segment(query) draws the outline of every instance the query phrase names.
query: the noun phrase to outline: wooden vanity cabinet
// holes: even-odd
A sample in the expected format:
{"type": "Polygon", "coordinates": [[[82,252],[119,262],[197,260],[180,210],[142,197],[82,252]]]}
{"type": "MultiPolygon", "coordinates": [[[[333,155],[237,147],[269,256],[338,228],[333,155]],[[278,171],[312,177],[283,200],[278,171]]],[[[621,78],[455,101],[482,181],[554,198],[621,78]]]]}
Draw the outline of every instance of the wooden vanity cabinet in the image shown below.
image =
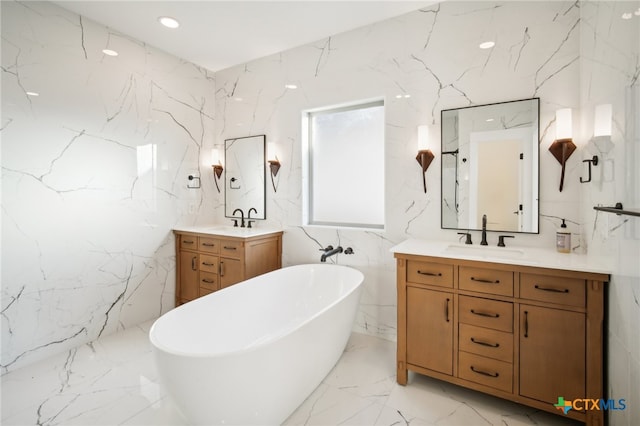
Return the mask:
{"type": "Polygon", "coordinates": [[[277,232],[245,238],[180,231],[175,231],[177,259],[176,272],[176,306],[261,274],[281,268],[282,232],[277,232]]]}
{"type": "MultiPolygon", "coordinates": [[[[609,275],[395,253],[397,264],[398,318],[397,381],[404,386],[407,382],[409,370],[556,414],[564,416],[554,405],[561,396],[567,401],[585,398],[605,398],[603,351],[604,294],[609,275]]],[[[604,411],[596,410],[581,411],[573,409],[566,415],[591,425],[604,425],[604,411]]]]}

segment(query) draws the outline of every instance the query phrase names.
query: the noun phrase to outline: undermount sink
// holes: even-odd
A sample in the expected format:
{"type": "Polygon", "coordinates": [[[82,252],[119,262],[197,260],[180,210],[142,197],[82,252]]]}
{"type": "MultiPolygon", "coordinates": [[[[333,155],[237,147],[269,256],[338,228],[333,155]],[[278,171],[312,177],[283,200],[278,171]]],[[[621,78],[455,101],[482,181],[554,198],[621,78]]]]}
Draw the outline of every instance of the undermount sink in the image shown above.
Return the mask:
{"type": "Polygon", "coordinates": [[[473,246],[467,245],[449,245],[443,252],[454,255],[458,255],[475,256],[490,259],[490,258],[507,259],[521,259],[524,255],[524,251],[519,249],[513,249],[501,247],[473,246]]]}

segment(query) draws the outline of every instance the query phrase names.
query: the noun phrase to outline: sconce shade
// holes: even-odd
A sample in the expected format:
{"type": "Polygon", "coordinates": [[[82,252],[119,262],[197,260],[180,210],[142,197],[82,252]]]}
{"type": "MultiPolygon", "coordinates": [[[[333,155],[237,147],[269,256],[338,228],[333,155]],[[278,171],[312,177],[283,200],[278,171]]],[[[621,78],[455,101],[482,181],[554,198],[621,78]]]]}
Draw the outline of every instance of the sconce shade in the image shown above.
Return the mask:
{"type": "Polygon", "coordinates": [[[570,108],[564,108],[556,111],[556,140],[568,139],[572,139],[572,112],[570,108]]]}
{"type": "Polygon", "coordinates": [[[594,126],[594,137],[611,136],[612,130],[612,104],[602,104],[595,107],[594,126]]]}
{"type": "Polygon", "coordinates": [[[419,126],[418,127],[418,148],[419,152],[421,151],[428,150],[429,146],[428,147],[429,141],[429,129],[427,125],[421,125],[419,126]]]}

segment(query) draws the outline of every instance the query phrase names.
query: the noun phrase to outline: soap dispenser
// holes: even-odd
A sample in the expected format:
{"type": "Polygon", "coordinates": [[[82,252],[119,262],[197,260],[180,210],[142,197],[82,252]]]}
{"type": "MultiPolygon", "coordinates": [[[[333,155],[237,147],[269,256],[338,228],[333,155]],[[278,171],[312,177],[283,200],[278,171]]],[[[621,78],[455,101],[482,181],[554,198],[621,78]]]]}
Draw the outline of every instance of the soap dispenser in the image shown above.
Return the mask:
{"type": "Polygon", "coordinates": [[[571,253],[571,232],[569,232],[566,224],[564,219],[562,219],[562,223],[560,227],[557,231],[556,242],[556,247],[558,252],[563,253],[571,253]]]}

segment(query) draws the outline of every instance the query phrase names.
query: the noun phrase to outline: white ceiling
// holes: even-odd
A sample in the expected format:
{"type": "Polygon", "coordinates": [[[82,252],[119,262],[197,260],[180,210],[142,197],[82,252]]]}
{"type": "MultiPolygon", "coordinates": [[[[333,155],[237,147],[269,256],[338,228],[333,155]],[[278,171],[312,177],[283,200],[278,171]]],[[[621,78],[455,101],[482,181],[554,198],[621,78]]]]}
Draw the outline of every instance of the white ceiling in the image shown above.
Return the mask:
{"type": "Polygon", "coordinates": [[[232,1],[189,1],[185,0],[163,1],[142,0],[130,1],[73,0],[53,2],[63,7],[155,47],[211,70],[216,71],[321,39],[325,37],[400,15],[434,3],[434,1],[402,0],[372,1],[317,1],[307,0],[271,1],[267,0],[257,1],[236,0],[232,1]],[[161,16],[170,16],[182,23],[178,29],[172,30],[161,26],[156,19],[161,16]]]}

